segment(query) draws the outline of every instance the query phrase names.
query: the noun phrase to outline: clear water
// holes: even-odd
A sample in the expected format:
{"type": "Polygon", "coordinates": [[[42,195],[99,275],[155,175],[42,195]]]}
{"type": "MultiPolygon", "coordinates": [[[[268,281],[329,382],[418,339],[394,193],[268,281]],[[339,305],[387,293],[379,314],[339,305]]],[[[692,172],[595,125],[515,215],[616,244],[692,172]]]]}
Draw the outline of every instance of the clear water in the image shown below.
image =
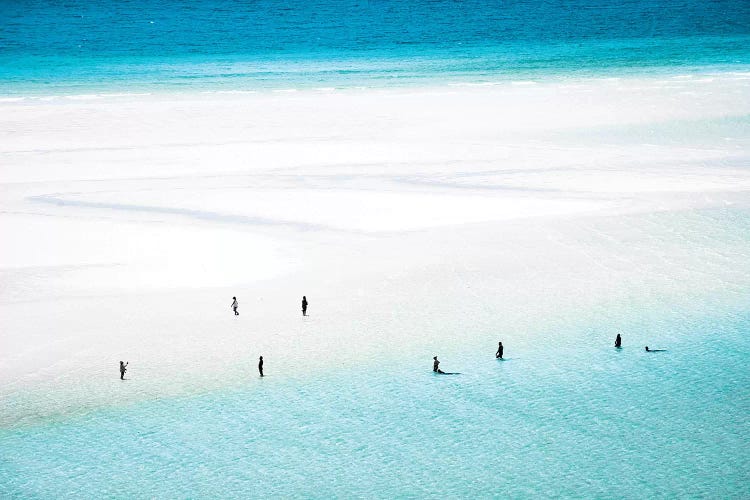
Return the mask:
{"type": "MultiPolygon", "coordinates": [[[[139,496],[196,498],[205,497],[495,497],[535,498],[551,496],[599,498],[692,497],[746,498],[750,493],[748,441],[750,401],[748,369],[750,317],[746,311],[723,310],[717,317],[697,311],[655,309],[647,315],[660,318],[651,333],[670,347],[669,352],[648,354],[626,332],[623,350],[611,348],[610,324],[589,325],[587,330],[546,332],[550,344],[506,348],[507,361],[495,361],[491,346],[465,345],[463,352],[446,352],[442,365],[465,372],[455,376],[433,376],[429,356],[319,374],[293,382],[269,369],[269,377],[258,384],[192,397],[145,402],[131,407],[99,410],[82,416],[25,428],[0,430],[0,492],[3,497],[116,497],[139,496]]],[[[633,328],[643,319],[632,317],[633,328]]]]}
{"type": "MultiPolygon", "coordinates": [[[[722,229],[695,231],[693,219],[671,221],[662,237],[645,248],[658,259],[680,241],[694,266],[686,274],[704,276],[705,288],[687,288],[676,277],[670,294],[650,294],[647,277],[630,291],[640,299],[587,310],[556,311],[557,318],[531,317],[518,335],[529,340],[506,346],[506,362],[492,357],[497,333],[492,300],[479,304],[476,294],[456,294],[439,329],[454,328],[453,341],[437,346],[445,368],[463,373],[452,377],[433,376],[429,364],[436,348],[399,350],[355,368],[336,365],[290,381],[267,364],[268,379],[180,398],[166,398],[60,416],[45,415],[0,429],[0,498],[95,497],[512,497],[665,498],[682,497],[749,498],[750,494],[750,374],[746,362],[750,349],[747,211],[729,208],[710,223],[722,229]],[[647,339],[657,339],[669,352],[648,354],[642,350],[647,339]],[[624,350],[613,350],[613,322],[624,330],[624,350]],[[715,267],[704,273],[706,260],[715,267]]],[[[0,95],[7,96],[117,92],[199,91],[408,85],[429,82],[473,82],[654,72],[677,75],[696,70],[745,70],[750,64],[750,1],[680,0],[627,2],[583,0],[551,2],[351,1],[320,0],[290,4],[278,1],[50,1],[0,2],[0,95]]],[[[391,335],[413,326],[420,299],[408,297],[382,312],[391,335]]],[[[2,421],[14,422],[13,408],[6,404],[2,421]]]]}
{"type": "Polygon", "coordinates": [[[365,1],[258,2],[228,1],[155,1],[51,2],[42,1],[2,2],[0,10],[0,95],[28,95],[97,92],[135,92],[176,91],[199,88],[214,90],[405,85],[431,81],[490,81],[572,75],[599,76],[602,71],[623,72],[746,66],[750,61],[750,7],[746,1],[678,1],[604,2],[588,0],[541,2],[534,1],[490,2],[417,1],[413,2],[365,1]]]}
{"type": "MultiPolygon", "coordinates": [[[[354,364],[332,355],[329,367],[290,377],[270,358],[265,366],[268,377],[260,381],[249,367],[239,385],[232,376],[226,387],[182,397],[146,399],[136,403],[21,420],[0,430],[0,496],[13,498],[139,496],[182,498],[227,497],[441,497],[588,498],[701,497],[746,498],[750,492],[750,429],[749,312],[750,251],[747,210],[731,209],[628,216],[614,224],[609,220],[583,222],[579,234],[566,237],[572,253],[584,252],[608,270],[586,275],[555,252],[560,275],[530,276],[528,287],[515,291],[535,298],[515,308],[501,277],[492,272],[492,259],[477,252],[440,268],[426,268],[430,281],[408,273],[383,287],[374,299],[351,304],[358,310],[340,337],[356,344],[358,336],[373,334],[391,341],[354,364]],[[439,376],[430,371],[433,354],[440,354],[445,371],[459,371],[461,375],[439,376]],[[497,338],[505,339],[505,361],[493,357],[497,338]],[[623,350],[613,349],[614,331],[623,331],[623,350]],[[596,286],[603,300],[587,297],[586,289],[596,286]],[[642,346],[666,348],[666,352],[646,353],[642,346]],[[395,341],[415,333],[422,340],[395,341]],[[554,306],[546,315],[541,303],[554,306]]],[[[325,355],[327,350],[297,354],[297,364],[325,355]]],[[[141,380],[134,369],[128,389],[161,382],[141,380]]],[[[123,389],[118,380],[107,380],[100,386],[123,389]]],[[[36,393],[33,397],[54,401],[60,395],[36,393]]],[[[16,412],[8,398],[4,411],[16,412]]]]}

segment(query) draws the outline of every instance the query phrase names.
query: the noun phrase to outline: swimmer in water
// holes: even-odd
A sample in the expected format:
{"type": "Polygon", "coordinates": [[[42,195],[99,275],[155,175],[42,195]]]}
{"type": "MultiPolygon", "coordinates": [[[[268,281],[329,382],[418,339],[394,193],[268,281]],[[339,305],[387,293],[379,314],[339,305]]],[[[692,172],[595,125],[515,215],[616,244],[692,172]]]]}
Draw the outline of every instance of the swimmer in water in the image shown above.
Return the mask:
{"type": "Polygon", "coordinates": [[[663,349],[651,349],[647,346],[645,346],[645,351],[648,352],[664,352],[667,350],[663,349]]]}

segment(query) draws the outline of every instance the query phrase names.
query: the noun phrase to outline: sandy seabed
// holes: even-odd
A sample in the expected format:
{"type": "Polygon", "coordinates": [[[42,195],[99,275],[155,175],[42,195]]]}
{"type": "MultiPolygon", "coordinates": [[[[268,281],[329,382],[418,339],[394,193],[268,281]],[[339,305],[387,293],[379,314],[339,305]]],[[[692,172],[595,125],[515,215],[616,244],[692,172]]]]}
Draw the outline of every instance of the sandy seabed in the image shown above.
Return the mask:
{"type": "MultiPolygon", "coordinates": [[[[373,368],[404,361],[429,370],[432,354],[467,352],[468,346],[483,345],[492,352],[500,331],[511,350],[540,341],[561,318],[583,324],[590,315],[611,307],[613,325],[598,342],[608,343],[621,326],[617,315],[648,302],[742,302],[750,281],[747,239],[743,235],[750,196],[749,73],[738,73],[426,87],[409,89],[86,96],[10,99],[0,102],[0,318],[0,400],[5,407],[0,424],[13,427],[98,408],[253,383],[257,356],[264,354],[268,373],[293,379],[348,367],[373,368]],[[116,386],[118,360],[130,360],[131,387],[116,386]],[[310,317],[302,318],[298,305],[303,294],[310,300],[310,317]],[[240,300],[240,317],[230,313],[232,295],[240,300]]],[[[643,330],[627,339],[637,345],[651,341],[643,330]]]]}

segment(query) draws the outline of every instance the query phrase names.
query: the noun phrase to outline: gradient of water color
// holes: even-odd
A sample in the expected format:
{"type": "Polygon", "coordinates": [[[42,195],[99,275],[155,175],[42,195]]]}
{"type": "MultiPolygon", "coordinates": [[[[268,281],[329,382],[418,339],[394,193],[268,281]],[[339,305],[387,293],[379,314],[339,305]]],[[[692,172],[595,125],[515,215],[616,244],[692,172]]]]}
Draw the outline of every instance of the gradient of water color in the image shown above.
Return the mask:
{"type": "MultiPolygon", "coordinates": [[[[451,332],[453,341],[439,346],[440,353],[409,347],[363,364],[314,371],[308,378],[285,379],[267,359],[267,380],[190,395],[54,414],[29,415],[26,409],[54,403],[59,394],[36,392],[4,400],[0,436],[0,495],[4,498],[93,497],[492,497],[651,498],[698,497],[747,498],[750,494],[750,374],[745,363],[750,352],[748,211],[741,203],[724,209],[631,217],[623,227],[624,240],[656,261],[683,245],[690,273],[660,276],[673,285],[664,293],[653,292],[648,275],[623,294],[628,300],[604,302],[591,309],[565,309],[525,319],[516,332],[498,331],[495,288],[478,277],[491,269],[457,272],[452,284],[432,290],[394,286],[368,324],[396,336],[402,329],[451,332]],[[437,377],[430,372],[431,355],[439,353],[446,369],[463,372],[459,377],[437,377]],[[515,335],[519,342],[506,344],[507,362],[492,357],[498,335],[515,335]],[[623,330],[625,349],[614,351],[612,324],[623,330]],[[641,345],[654,339],[669,352],[647,355],[641,345]],[[424,322],[424,311],[434,313],[432,324],[424,322]]],[[[659,73],[671,77],[706,71],[746,71],[750,62],[750,3],[743,1],[404,2],[320,0],[289,5],[279,1],[1,2],[0,9],[0,95],[15,98],[61,94],[191,92],[500,82],[659,73]]],[[[716,130],[699,121],[661,132],[700,140],[716,130]]],[[[719,130],[745,137],[748,118],[734,117],[719,130]]],[[[583,252],[602,244],[585,227],[574,244],[583,252]]],[[[629,133],[627,127],[602,131],[615,142],[629,133]]],[[[549,276],[550,289],[565,289],[556,276],[549,276]]],[[[603,221],[600,235],[612,229],[603,221]]]]}
{"type": "Polygon", "coordinates": [[[606,2],[587,0],[539,2],[433,1],[395,2],[377,0],[289,2],[200,1],[199,2],[155,1],[122,1],[49,3],[44,1],[2,2],[0,17],[0,95],[74,94],[96,92],[180,91],[199,88],[214,90],[412,85],[430,81],[496,81],[570,75],[600,76],[601,72],[638,72],[680,68],[685,72],[706,67],[722,68],[750,65],[750,8],[746,1],[668,1],[606,2]]]}

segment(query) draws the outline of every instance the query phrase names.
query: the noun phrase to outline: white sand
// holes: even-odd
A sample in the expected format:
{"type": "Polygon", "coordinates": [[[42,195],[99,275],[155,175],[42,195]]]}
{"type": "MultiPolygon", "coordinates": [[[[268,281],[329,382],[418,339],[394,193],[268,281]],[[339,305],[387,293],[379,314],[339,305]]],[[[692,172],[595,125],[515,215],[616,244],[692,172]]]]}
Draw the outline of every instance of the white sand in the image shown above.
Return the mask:
{"type": "Polygon", "coordinates": [[[511,324],[516,328],[578,308],[640,292],[678,295],[682,287],[701,292],[745,286],[731,269],[747,261],[743,242],[728,256],[725,241],[715,255],[699,256],[684,247],[679,227],[666,236],[661,222],[643,223],[653,214],[748,205],[750,142],[746,117],[750,112],[750,92],[741,74],[719,74],[708,80],[699,78],[595,80],[529,85],[287,93],[61,97],[0,101],[0,322],[0,400],[7,408],[5,423],[100,405],[198,391],[247,381],[259,353],[266,357],[268,372],[293,378],[315,369],[421,354],[436,346],[455,347],[457,326],[462,341],[511,324]],[[120,359],[130,360],[134,388],[127,395],[111,386],[120,359]],[[473,324],[471,307],[492,308],[497,324],[473,324]],[[302,320],[298,303],[304,293],[310,300],[310,318],[302,320]],[[241,316],[235,319],[229,307],[233,295],[239,296],[241,316]]]}

